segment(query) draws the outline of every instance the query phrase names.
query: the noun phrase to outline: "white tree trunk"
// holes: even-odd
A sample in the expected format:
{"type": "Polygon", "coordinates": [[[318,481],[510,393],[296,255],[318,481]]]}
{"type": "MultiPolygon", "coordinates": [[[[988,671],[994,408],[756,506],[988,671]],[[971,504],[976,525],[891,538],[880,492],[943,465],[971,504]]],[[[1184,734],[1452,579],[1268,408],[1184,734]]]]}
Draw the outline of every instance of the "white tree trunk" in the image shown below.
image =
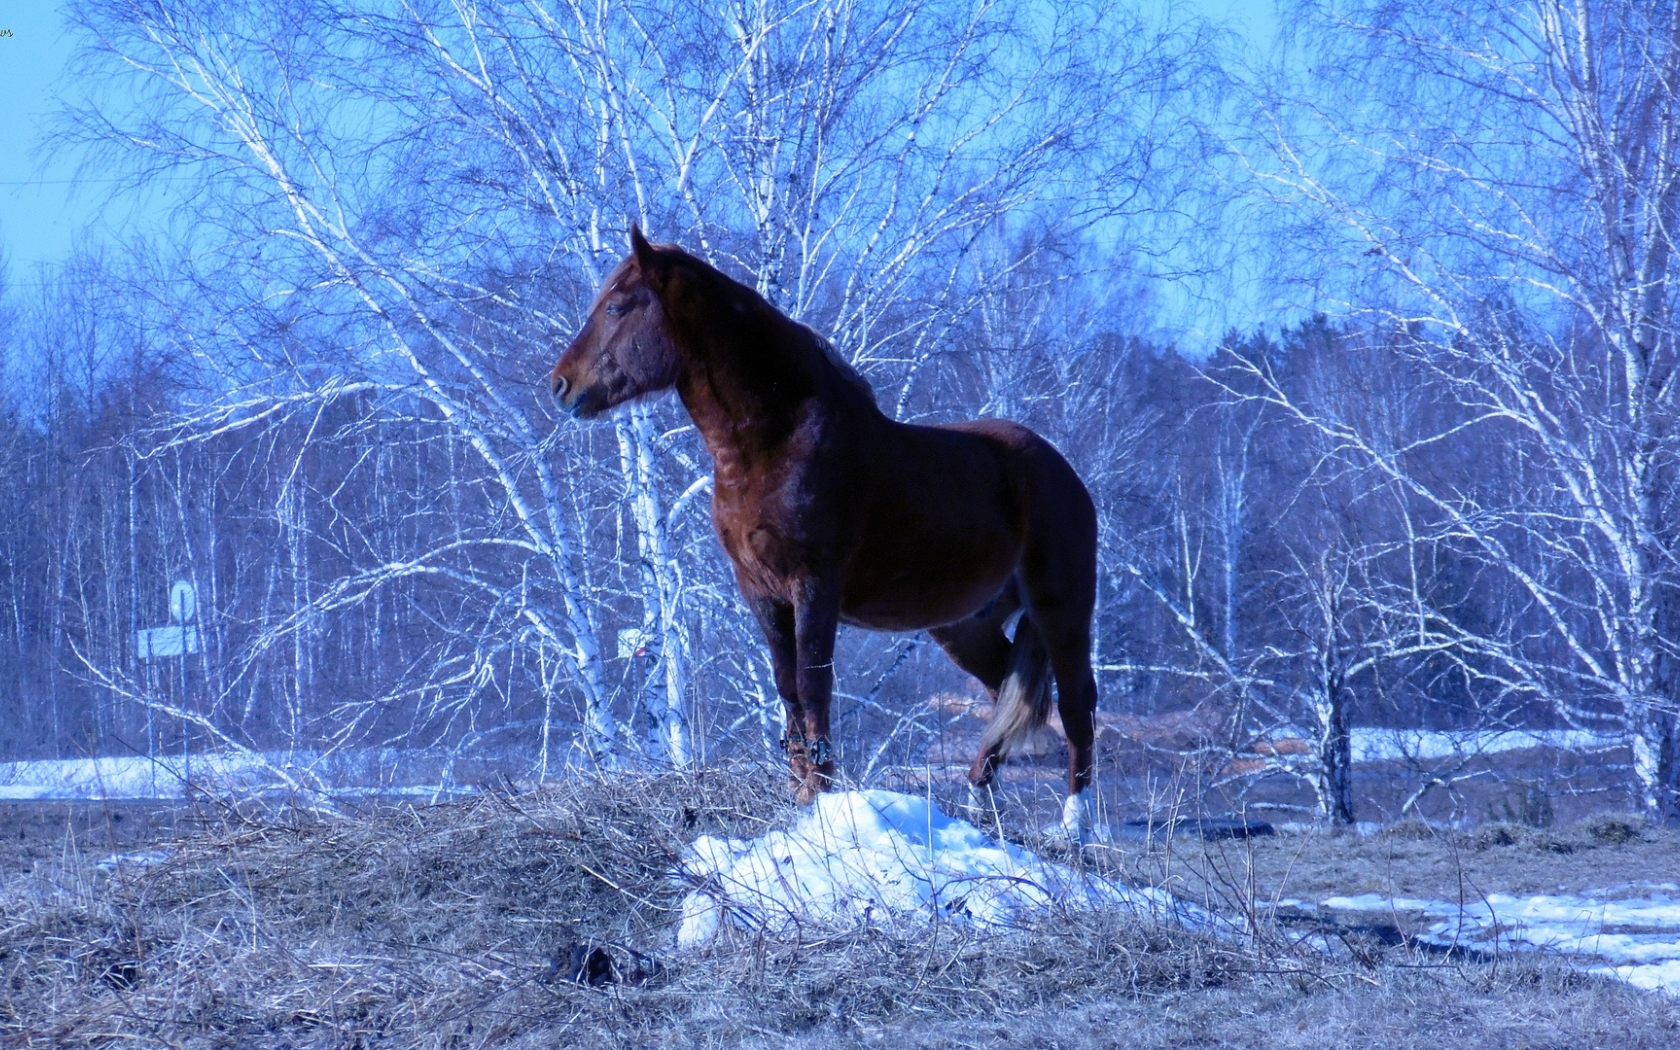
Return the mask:
{"type": "Polygon", "coordinates": [[[680,571],[673,556],[668,520],[662,510],[654,465],[655,435],[649,406],[640,403],[614,419],[624,479],[629,490],[641,569],[644,632],[648,635],[656,666],[637,698],[646,715],[651,745],[674,767],[686,767],[693,763],[693,751],[686,710],[688,686],[685,655],[686,645],[680,611],[680,571]]]}

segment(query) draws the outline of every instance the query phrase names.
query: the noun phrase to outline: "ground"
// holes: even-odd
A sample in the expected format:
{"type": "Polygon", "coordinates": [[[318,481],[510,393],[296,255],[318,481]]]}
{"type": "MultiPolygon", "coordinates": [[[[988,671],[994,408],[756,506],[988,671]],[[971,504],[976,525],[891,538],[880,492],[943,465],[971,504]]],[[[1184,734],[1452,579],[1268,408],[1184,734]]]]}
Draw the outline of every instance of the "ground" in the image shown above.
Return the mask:
{"type": "Polygon", "coordinates": [[[43,802],[0,802],[0,877],[11,877],[79,855],[92,854],[102,857],[132,849],[142,850],[152,844],[219,823],[218,815],[207,808],[148,801],[113,800],[90,802],[51,801],[43,802]]]}
{"type": "Polygon", "coordinates": [[[1634,881],[1680,884],[1680,831],[1647,828],[1635,817],[1605,813],[1568,826],[1539,829],[1503,823],[1483,825],[1462,833],[1407,823],[1365,835],[1349,832],[1313,831],[1238,842],[1212,843],[1195,856],[1209,858],[1208,866],[1241,874],[1251,864],[1256,892],[1263,899],[1318,899],[1372,893],[1412,898],[1472,899],[1494,893],[1521,895],[1562,893],[1581,894],[1634,881]]]}
{"type": "Polygon", "coordinates": [[[1246,841],[1124,840],[1075,855],[1040,836],[1033,798],[1006,799],[1000,823],[1009,836],[1050,856],[1174,891],[1213,906],[1254,931],[1239,942],[1116,917],[1061,912],[1002,933],[920,923],[806,929],[778,938],[740,936],[685,954],[671,946],[676,908],[689,888],[670,876],[685,845],[701,833],[749,838],[792,817],[775,770],[733,769],[694,775],[581,780],[533,792],[501,791],[446,805],[384,807],[329,818],[275,808],[37,803],[0,806],[0,1046],[362,1047],[636,1046],[1153,1047],[1670,1047],[1680,1044],[1680,1000],[1590,975],[1546,955],[1446,953],[1409,941],[1401,924],[1272,908],[1274,902],[1365,892],[1458,899],[1461,894],[1589,889],[1634,880],[1679,880],[1680,837],[1607,816],[1543,830],[1499,823],[1460,833],[1408,823],[1375,835],[1308,831],[1246,841]]]}

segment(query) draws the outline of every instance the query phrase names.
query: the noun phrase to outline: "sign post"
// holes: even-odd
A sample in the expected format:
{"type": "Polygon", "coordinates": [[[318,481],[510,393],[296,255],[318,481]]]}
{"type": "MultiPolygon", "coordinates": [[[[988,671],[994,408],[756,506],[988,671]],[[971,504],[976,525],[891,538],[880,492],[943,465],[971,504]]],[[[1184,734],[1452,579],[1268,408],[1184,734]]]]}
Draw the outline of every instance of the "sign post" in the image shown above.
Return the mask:
{"type": "MultiPolygon", "coordinates": [[[[187,687],[187,655],[199,652],[201,647],[199,629],[192,621],[196,614],[196,592],[191,583],[185,580],[177,580],[171,585],[169,597],[170,626],[138,630],[136,637],[136,652],[140,659],[149,661],[169,657],[180,657],[180,706],[184,717],[186,709],[187,687]]],[[[182,717],[183,778],[187,776],[190,757],[190,727],[186,719],[182,717]]]]}
{"type": "Polygon", "coordinates": [[[149,660],[172,656],[182,656],[200,651],[200,637],[198,627],[191,622],[196,614],[196,593],[189,581],[177,580],[171,585],[169,606],[172,625],[137,631],[137,653],[142,660],[149,660]]]}

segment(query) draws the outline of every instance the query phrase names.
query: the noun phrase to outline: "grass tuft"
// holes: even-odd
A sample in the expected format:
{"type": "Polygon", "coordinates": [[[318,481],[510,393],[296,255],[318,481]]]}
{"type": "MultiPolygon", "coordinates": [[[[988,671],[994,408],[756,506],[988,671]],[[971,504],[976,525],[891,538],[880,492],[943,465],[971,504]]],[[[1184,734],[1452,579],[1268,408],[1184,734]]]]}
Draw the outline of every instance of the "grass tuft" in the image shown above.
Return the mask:
{"type": "Polygon", "coordinates": [[[1470,845],[1478,849],[1486,849],[1492,847],[1510,847],[1527,843],[1531,837],[1531,829],[1524,825],[1506,821],[1493,821],[1475,828],[1468,836],[1470,845]]]}
{"type": "Polygon", "coordinates": [[[1593,816],[1581,822],[1581,827],[1592,840],[1601,845],[1617,845],[1640,840],[1645,832],[1647,822],[1640,815],[1620,813],[1607,813],[1593,816]]]}

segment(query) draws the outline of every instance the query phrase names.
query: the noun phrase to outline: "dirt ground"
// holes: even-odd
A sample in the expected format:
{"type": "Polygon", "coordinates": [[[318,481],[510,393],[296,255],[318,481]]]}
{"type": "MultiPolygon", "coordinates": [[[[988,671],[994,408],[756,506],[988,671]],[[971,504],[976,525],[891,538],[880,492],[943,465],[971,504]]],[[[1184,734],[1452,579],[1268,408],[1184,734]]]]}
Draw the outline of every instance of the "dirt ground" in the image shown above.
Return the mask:
{"type": "Polygon", "coordinates": [[[217,821],[217,814],[201,807],[186,807],[173,803],[140,801],[59,802],[55,801],[0,801],[0,877],[29,872],[38,864],[91,855],[102,857],[147,847],[204,828],[217,821]]]}
{"type": "MultiPolygon", "coordinates": [[[[1581,974],[1549,958],[1445,956],[1395,938],[1350,951],[1310,952],[1267,910],[1275,901],[1369,892],[1454,899],[1480,892],[1580,891],[1634,881],[1680,881],[1680,837],[1611,816],[1542,829],[1498,823],[1456,833],[1408,823],[1374,835],[1311,831],[1244,840],[1125,839],[1061,858],[1262,918],[1262,936],[1243,946],[1110,917],[1063,913],[1021,929],[985,935],[963,927],[813,929],[789,939],[747,938],[686,954],[671,948],[671,918],[684,890],[669,874],[685,843],[702,833],[752,836],[789,816],[778,773],[756,770],[580,783],[430,807],[392,807],[341,817],[128,805],[0,804],[0,1047],[138,1046],[311,1048],[612,1046],[1177,1047],[1544,1047],[1669,1048],[1680,1045],[1680,1000],[1581,974]]],[[[1009,836],[1051,854],[1035,789],[1027,784],[999,818],[1009,836]]]]}
{"type": "MultiPolygon", "coordinates": [[[[1537,828],[1495,821],[1461,833],[1409,821],[1364,834],[1349,830],[1299,827],[1263,837],[1206,841],[1185,833],[1142,841],[1129,837],[1087,846],[1087,859],[1122,870],[1140,882],[1173,887],[1177,893],[1219,907],[1227,898],[1251,896],[1262,905],[1283,900],[1315,901],[1331,896],[1371,893],[1452,901],[1490,894],[1595,893],[1635,884],[1672,883],[1680,893],[1680,829],[1649,828],[1635,814],[1594,814],[1571,825],[1537,828]]],[[[142,801],[0,802],[0,877],[26,873],[41,865],[93,862],[215,832],[228,826],[228,813],[207,804],[194,806],[142,801]]],[[[1054,817],[1051,801],[1030,796],[1004,815],[1013,837],[1057,856],[1059,845],[1038,841],[1033,827],[1054,817]]],[[[953,811],[961,800],[954,795],[942,804],[953,811]]]]}
{"type": "MultiPolygon", "coordinates": [[[[1300,739],[1257,741],[1234,753],[1225,750],[1224,730],[1208,711],[1189,710],[1141,717],[1098,711],[1096,755],[1099,785],[1114,811],[1130,819],[1171,807],[1226,813],[1241,811],[1275,821],[1311,821],[1319,807],[1304,760],[1309,743],[1300,739]]],[[[1440,823],[1479,823],[1496,820],[1573,822],[1598,812],[1626,810],[1635,804],[1631,751],[1624,747],[1583,754],[1548,746],[1485,753],[1361,762],[1352,771],[1352,799],[1357,819],[1384,824],[1412,817],[1440,823]]],[[[949,692],[935,697],[932,706],[950,719],[928,743],[923,763],[895,771],[909,780],[953,784],[963,779],[990,716],[990,706],[971,697],[949,692]]],[[[1068,753],[1054,714],[1047,730],[1010,757],[1004,779],[1016,786],[1037,782],[1048,786],[1063,784],[1068,753]]]]}

